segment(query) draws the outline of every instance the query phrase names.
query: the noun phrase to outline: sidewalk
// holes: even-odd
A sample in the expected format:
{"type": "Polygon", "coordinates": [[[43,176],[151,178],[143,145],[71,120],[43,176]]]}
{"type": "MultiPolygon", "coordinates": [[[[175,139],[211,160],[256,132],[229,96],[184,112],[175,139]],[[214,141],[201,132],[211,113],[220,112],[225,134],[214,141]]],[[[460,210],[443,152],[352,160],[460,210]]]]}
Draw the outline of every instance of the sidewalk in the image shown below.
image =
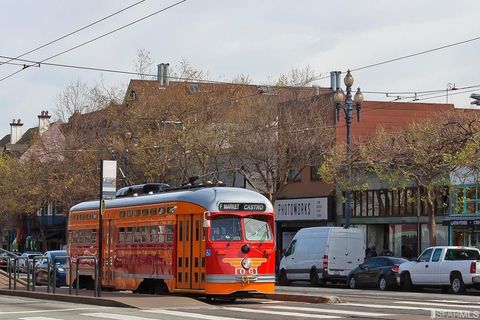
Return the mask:
{"type": "MultiPolygon", "coordinates": [[[[129,291],[112,292],[106,291],[101,291],[101,297],[94,297],[93,291],[87,290],[79,290],[79,296],[75,295],[75,289],[72,289],[72,295],[68,294],[68,288],[56,288],[55,294],[46,292],[46,286],[35,286],[35,292],[26,291],[26,285],[17,283],[17,290],[8,290],[8,278],[0,273],[0,295],[6,295],[42,299],[85,304],[94,305],[116,307],[126,307],[143,309],[154,308],[171,308],[185,306],[201,306],[206,304],[205,299],[201,296],[196,297],[177,294],[165,295],[156,295],[134,294],[129,291]]],[[[280,287],[280,291],[274,294],[255,294],[251,298],[285,301],[293,301],[311,303],[336,303],[341,302],[339,298],[335,296],[329,296],[310,293],[300,293],[282,292],[280,287]]]]}

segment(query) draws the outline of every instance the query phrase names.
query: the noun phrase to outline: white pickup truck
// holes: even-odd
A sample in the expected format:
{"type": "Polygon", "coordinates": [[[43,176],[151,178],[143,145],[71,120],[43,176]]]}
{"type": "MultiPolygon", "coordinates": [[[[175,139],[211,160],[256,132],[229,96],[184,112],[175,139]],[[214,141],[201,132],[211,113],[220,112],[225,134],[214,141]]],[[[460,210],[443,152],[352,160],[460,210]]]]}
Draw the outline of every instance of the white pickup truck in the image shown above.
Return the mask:
{"type": "Polygon", "coordinates": [[[425,287],[439,287],[445,291],[449,289],[455,294],[462,293],[466,287],[474,287],[480,290],[480,253],[479,249],[471,247],[445,246],[437,246],[428,248],[423,251],[416,261],[405,262],[399,266],[399,271],[397,277],[397,281],[402,288],[406,290],[411,290],[414,286],[425,287]]]}

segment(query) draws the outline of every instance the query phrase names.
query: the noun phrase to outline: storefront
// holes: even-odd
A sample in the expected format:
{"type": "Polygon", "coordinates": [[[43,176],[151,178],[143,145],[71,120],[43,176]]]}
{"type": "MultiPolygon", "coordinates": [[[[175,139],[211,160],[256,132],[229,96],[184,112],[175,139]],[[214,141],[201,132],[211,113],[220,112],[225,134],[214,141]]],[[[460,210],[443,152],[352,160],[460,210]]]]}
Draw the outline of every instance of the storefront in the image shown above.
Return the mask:
{"type": "Polygon", "coordinates": [[[480,216],[471,216],[465,217],[453,216],[443,222],[443,225],[448,227],[449,232],[449,244],[457,246],[471,246],[475,247],[480,248],[480,216]]]}
{"type": "Polygon", "coordinates": [[[276,217],[277,248],[281,253],[284,248],[286,250],[295,234],[302,228],[308,227],[333,225],[333,219],[334,215],[328,213],[333,213],[333,197],[318,197],[314,198],[286,199],[276,200],[274,205],[276,217]]]}

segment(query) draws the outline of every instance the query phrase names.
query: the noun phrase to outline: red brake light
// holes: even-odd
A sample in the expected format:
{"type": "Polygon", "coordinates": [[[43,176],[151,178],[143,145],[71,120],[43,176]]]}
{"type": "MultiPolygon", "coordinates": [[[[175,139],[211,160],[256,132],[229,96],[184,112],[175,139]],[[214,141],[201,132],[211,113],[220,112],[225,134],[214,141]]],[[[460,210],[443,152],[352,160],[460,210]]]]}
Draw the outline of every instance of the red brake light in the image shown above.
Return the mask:
{"type": "Polygon", "coordinates": [[[470,273],[476,273],[476,261],[472,261],[474,262],[471,262],[470,269],[470,273]]]}
{"type": "Polygon", "coordinates": [[[399,271],[399,266],[398,264],[394,264],[391,269],[393,271],[391,272],[398,273],[399,271]]]}
{"type": "Polygon", "coordinates": [[[328,269],[328,255],[324,255],[323,258],[323,269],[326,270],[328,269]]]}

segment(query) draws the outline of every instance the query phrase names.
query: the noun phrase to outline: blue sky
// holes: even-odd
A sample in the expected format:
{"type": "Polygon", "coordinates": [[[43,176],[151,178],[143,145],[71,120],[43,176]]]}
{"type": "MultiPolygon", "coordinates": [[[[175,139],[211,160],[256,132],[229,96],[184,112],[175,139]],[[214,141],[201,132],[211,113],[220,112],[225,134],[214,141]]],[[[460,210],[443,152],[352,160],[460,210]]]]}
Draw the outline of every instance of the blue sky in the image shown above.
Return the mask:
{"type": "MultiPolygon", "coordinates": [[[[185,58],[194,68],[207,71],[210,80],[230,80],[240,74],[249,75],[253,83],[266,83],[295,68],[311,67],[317,75],[328,75],[329,71],[353,69],[480,36],[480,1],[453,1],[369,0],[359,1],[213,0],[188,0],[182,4],[125,29],[51,60],[48,62],[133,71],[137,50],[141,48],[149,50],[154,63],[168,62],[174,66],[185,58]]],[[[1,56],[16,56],[121,9],[138,1],[111,0],[93,1],[28,0],[18,1],[3,1],[0,16],[1,56]]],[[[448,83],[461,87],[480,85],[480,80],[477,75],[480,65],[480,39],[462,45],[354,72],[355,84],[367,92],[420,92],[430,90],[446,90],[448,83]]],[[[43,66],[39,68],[29,68],[8,79],[0,82],[0,138],[9,133],[11,120],[21,118],[25,129],[37,125],[37,116],[44,109],[53,113],[56,96],[70,83],[78,80],[92,84],[102,82],[108,86],[126,86],[131,76],[43,66]]],[[[148,0],[100,24],[25,57],[37,61],[77,45],[168,6],[177,1],[148,0]]],[[[470,92],[451,91],[449,101],[459,107],[470,107],[470,92]]],[[[20,66],[0,65],[0,79],[17,70],[20,66]]],[[[367,100],[394,100],[384,94],[366,94],[367,100]]],[[[419,101],[444,103],[447,97],[441,97],[419,101]]],[[[316,84],[329,87],[329,79],[322,79],[316,84]]]]}

